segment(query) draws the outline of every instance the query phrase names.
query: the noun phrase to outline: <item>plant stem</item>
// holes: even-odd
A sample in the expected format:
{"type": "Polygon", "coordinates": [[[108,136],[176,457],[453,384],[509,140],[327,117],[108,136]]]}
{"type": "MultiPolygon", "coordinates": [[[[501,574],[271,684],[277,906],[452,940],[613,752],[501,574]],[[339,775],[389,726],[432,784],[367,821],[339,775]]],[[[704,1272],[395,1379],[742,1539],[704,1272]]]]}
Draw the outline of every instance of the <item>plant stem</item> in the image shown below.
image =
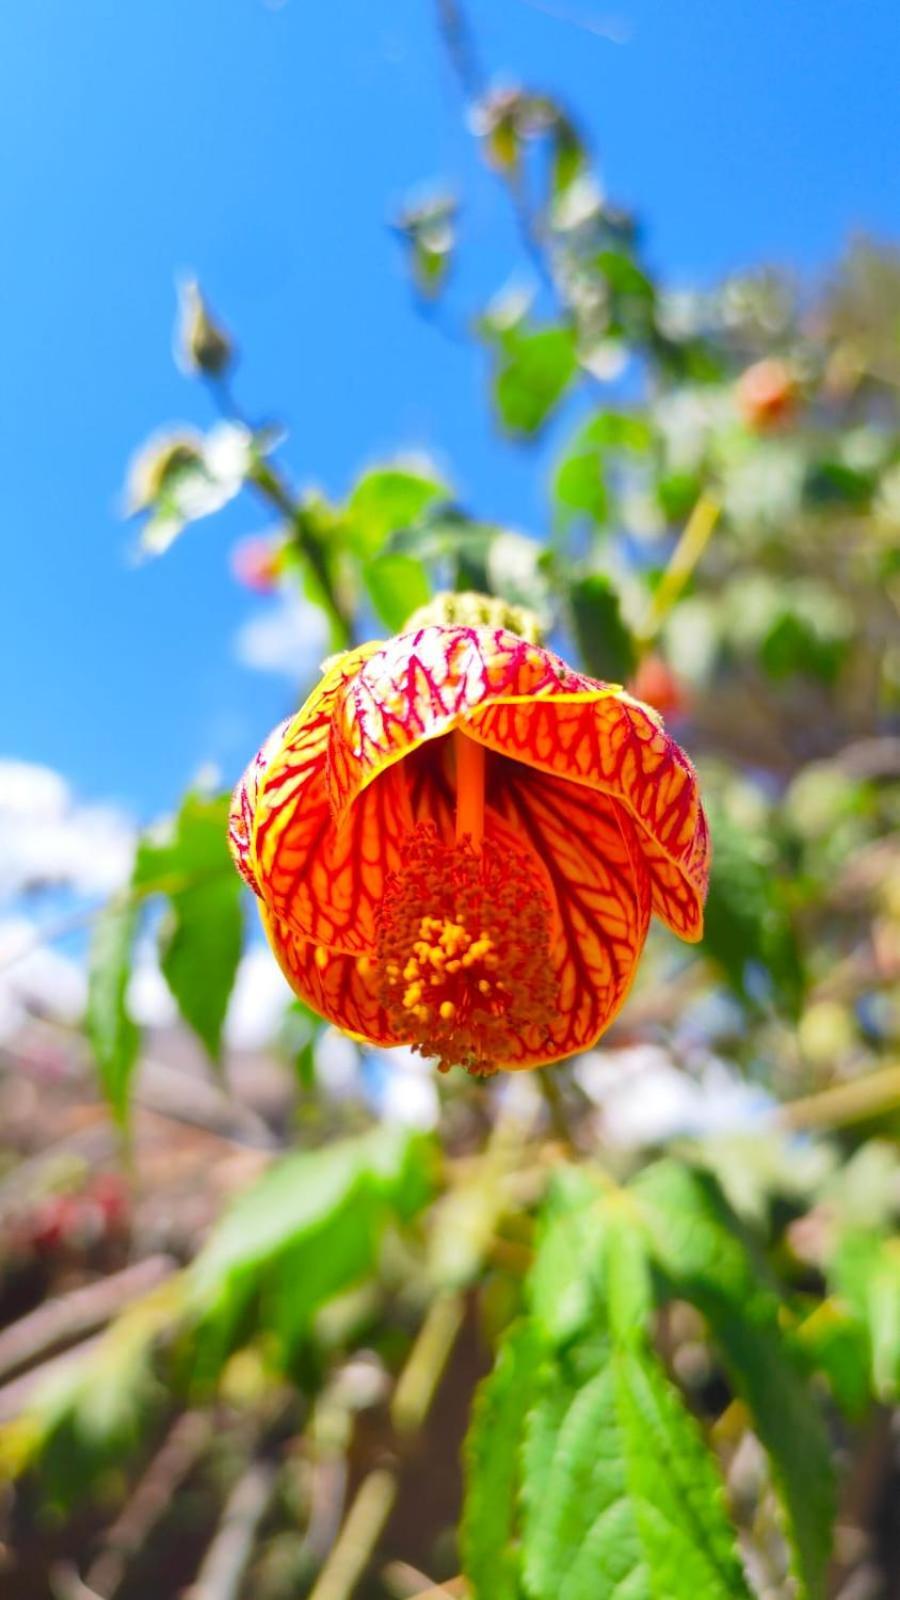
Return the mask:
{"type": "Polygon", "coordinates": [[[717,499],[705,491],[699,497],[684,528],[660,582],[651,598],[646,617],[638,635],[638,641],[643,649],[647,649],[656,637],[663,622],[677,601],[690,578],[710,539],[720,515],[721,507],[717,499]]]}

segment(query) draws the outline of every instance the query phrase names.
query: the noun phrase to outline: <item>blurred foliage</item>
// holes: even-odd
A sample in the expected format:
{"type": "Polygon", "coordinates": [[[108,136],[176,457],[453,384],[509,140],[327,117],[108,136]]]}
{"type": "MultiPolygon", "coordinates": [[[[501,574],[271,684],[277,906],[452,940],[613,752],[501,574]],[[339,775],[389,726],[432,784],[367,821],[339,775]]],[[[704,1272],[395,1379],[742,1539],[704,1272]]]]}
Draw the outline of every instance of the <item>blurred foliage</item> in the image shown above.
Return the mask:
{"type": "MultiPolygon", "coordinates": [[[[433,1557],[437,1578],[463,1571],[472,1600],[579,1600],[885,1594],[877,1573],[900,1554],[882,1525],[892,1459],[882,1422],[900,1387],[900,849],[900,431],[900,257],[870,241],[856,241],[822,289],[759,271],[701,291],[672,290],[649,271],[636,221],[609,202],[571,115],[544,95],[517,88],[483,93],[473,118],[482,154],[508,196],[535,279],[529,293],[505,291],[472,319],[498,428],[525,445],[546,431],[552,443],[545,530],[530,535],[480,520],[427,462],[396,460],[368,468],[340,503],[292,486],[277,437],[238,416],[232,398],[233,345],[191,285],[183,312],[182,355],[223,413],[209,430],[173,429],[146,445],[132,468],[129,502],[150,555],[243,492],[280,519],[258,587],[293,587],[327,616],[335,649],[402,623],[439,588],[488,592],[535,610],[561,652],[654,702],[698,761],[710,810],[715,855],[704,942],[690,953],[655,932],[633,998],[598,1055],[553,1072],[545,1106],[534,1083],[483,1087],[451,1074],[436,1136],[356,1128],[332,1108],[293,1130],[303,1149],[275,1162],[219,1223],[193,1263],[145,1307],[133,1307],[64,1383],[4,1427],[0,1447],[27,1493],[67,1511],[105,1486],[119,1497],[167,1412],[213,1405],[226,1433],[285,1407],[314,1481],[328,1458],[391,1474],[412,1421],[420,1428],[461,1326],[472,1325],[497,1354],[471,1409],[459,1540],[433,1557]],[[611,1097],[627,1058],[650,1048],[706,1104],[706,1117],[615,1140],[611,1097]],[[757,1092],[735,1131],[716,1083],[757,1092]],[[859,1525],[856,1555],[833,1545],[836,1508],[859,1525]],[[384,1381],[353,1399],[363,1356],[384,1381]]],[[[163,972],[183,1018],[215,1060],[243,939],[239,889],[226,857],[223,798],[192,792],[168,829],[141,842],[130,892],[97,925],[87,1029],[110,1108],[125,1124],[139,1047],[124,995],[139,922],[155,915],[163,972]]],[[[465,201],[437,191],[395,221],[417,297],[453,304],[455,232],[465,201]]],[[[306,1103],[320,1101],[324,1028],[295,1005],[285,1035],[306,1103]]],[[[263,1596],[307,1594],[327,1555],[308,1531],[299,1566],[269,1561],[263,1596]]],[[[372,1551],[382,1532],[365,1479],[350,1515],[372,1551]]],[[[306,1489],[286,1522],[312,1529],[316,1492],[306,1489]]]]}

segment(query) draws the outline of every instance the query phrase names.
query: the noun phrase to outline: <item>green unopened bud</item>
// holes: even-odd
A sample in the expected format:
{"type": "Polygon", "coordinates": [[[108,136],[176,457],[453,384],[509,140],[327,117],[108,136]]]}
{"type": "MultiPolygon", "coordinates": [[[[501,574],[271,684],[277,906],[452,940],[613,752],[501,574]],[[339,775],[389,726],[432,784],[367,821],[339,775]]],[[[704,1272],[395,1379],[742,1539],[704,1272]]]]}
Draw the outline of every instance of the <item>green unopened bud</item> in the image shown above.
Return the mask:
{"type": "Polygon", "coordinates": [[[188,279],[179,288],[179,317],[176,348],[176,360],[189,372],[199,372],[208,376],[221,376],[231,364],[234,354],[233,344],[227,333],[213,318],[196,280],[188,279]]]}
{"type": "Polygon", "coordinates": [[[404,631],[411,631],[423,626],[438,625],[485,626],[505,629],[532,643],[539,644],[542,638],[542,629],[538,617],[526,607],[512,604],[500,598],[473,592],[441,592],[425,605],[416,610],[404,625],[404,631]]]}

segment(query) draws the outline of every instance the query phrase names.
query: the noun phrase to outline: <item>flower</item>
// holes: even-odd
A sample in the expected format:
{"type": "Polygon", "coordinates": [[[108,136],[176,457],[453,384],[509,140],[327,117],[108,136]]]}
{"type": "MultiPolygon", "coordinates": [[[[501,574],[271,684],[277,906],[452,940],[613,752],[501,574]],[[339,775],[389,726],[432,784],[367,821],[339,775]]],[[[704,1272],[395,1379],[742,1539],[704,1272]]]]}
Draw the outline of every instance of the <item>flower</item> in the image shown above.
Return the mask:
{"type": "Polygon", "coordinates": [[[687,941],[701,937],[709,838],[694,771],[655,713],[615,685],[597,682],[568,667],[557,655],[497,624],[418,624],[386,642],[369,643],[334,660],[304,707],[270,736],[235,791],[229,836],[237,866],[260,899],[262,918],[274,952],[292,988],[317,1012],[363,1040],[381,1046],[403,1044],[477,1074],[540,1066],[591,1047],[617,1013],[630,987],[653,911],[687,941]]]}
{"type": "Polygon", "coordinates": [[[791,420],[796,410],[798,395],[796,378],[787,363],[777,357],[769,357],[754,363],[741,374],[736,386],[736,397],[739,412],[747,427],[753,431],[762,432],[776,428],[791,420]]]}

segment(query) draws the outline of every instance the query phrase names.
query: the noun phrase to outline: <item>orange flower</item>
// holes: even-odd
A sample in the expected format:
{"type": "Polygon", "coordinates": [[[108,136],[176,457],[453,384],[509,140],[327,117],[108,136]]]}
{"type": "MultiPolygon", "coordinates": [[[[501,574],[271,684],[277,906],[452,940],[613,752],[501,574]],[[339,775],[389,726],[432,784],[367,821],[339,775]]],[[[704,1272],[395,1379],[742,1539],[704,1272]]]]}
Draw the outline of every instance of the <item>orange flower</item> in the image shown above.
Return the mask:
{"type": "Polygon", "coordinates": [[[337,658],[303,708],[272,734],[235,791],[230,839],[237,866],[260,899],[265,930],[290,985],[314,1011],[376,1046],[410,1044],[425,1054],[476,1073],[537,1067],[592,1046],[622,1006],[638,963],[652,910],[687,941],[701,937],[709,839],[693,768],[654,712],[617,687],[582,676],[549,651],[501,627],[439,624],[413,628],[386,642],[369,644],[337,658]]]}

